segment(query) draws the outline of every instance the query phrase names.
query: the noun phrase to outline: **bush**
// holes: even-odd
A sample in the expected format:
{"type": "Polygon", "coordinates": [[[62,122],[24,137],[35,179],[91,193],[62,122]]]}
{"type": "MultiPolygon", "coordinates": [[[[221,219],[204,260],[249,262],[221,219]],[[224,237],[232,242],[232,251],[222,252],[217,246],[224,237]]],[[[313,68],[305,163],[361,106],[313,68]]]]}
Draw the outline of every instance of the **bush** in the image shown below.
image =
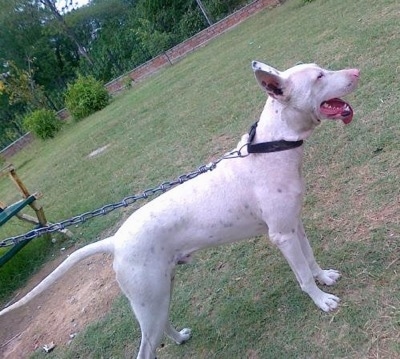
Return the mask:
{"type": "Polygon", "coordinates": [[[47,109],[39,109],[26,116],[23,121],[23,125],[25,129],[34,133],[38,137],[42,139],[46,139],[51,138],[59,131],[62,125],[61,120],[57,116],[55,112],[47,109]]]}
{"type": "Polygon", "coordinates": [[[68,88],[66,92],[65,103],[68,110],[75,120],[80,120],[88,116],[93,113],[102,109],[108,105],[110,97],[107,91],[101,83],[91,76],[86,77],[79,75],[75,83],[68,85],[68,88]]]}

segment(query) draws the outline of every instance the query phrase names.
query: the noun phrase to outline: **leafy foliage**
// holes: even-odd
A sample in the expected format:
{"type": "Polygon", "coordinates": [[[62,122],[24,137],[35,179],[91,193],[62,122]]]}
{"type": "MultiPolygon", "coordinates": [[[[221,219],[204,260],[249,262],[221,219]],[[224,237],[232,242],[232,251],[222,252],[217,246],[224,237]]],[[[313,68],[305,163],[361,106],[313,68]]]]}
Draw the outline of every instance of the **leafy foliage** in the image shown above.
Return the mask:
{"type": "Polygon", "coordinates": [[[205,7],[210,15],[214,21],[219,21],[239,8],[250,1],[236,0],[225,1],[215,0],[204,0],[205,7]]]}
{"type": "Polygon", "coordinates": [[[6,147],[10,143],[14,141],[25,133],[25,131],[22,126],[23,113],[24,113],[26,109],[23,105],[19,103],[11,105],[9,102],[9,97],[4,91],[0,96],[0,123],[1,121],[0,130],[0,147],[6,147]]]}
{"type": "Polygon", "coordinates": [[[75,120],[80,120],[88,116],[93,113],[102,109],[108,105],[110,97],[107,91],[104,87],[101,82],[97,81],[93,76],[85,76],[79,75],[75,83],[69,85],[66,94],[65,102],[68,110],[75,120]]]}
{"type": "Polygon", "coordinates": [[[9,103],[11,105],[19,103],[24,103],[32,106],[33,107],[43,107],[46,103],[42,87],[36,84],[33,78],[33,69],[25,70],[19,68],[11,61],[4,64],[3,68],[8,70],[8,71],[0,75],[0,95],[7,94],[9,103]]]}
{"type": "Polygon", "coordinates": [[[57,132],[61,129],[62,123],[54,111],[46,109],[40,109],[33,112],[25,117],[23,123],[24,127],[29,131],[33,132],[38,138],[44,139],[53,138],[57,132]]]}

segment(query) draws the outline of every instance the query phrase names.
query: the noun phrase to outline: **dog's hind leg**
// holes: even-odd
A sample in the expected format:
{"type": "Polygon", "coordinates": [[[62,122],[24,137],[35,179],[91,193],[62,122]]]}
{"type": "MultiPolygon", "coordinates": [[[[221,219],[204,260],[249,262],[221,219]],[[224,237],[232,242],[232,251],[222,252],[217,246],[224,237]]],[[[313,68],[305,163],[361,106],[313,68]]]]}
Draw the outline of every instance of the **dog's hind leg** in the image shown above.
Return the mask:
{"type": "MultiPolygon", "coordinates": [[[[178,344],[182,344],[191,338],[191,329],[187,328],[183,328],[182,330],[178,332],[173,326],[169,321],[165,329],[165,333],[167,336],[178,344]]],[[[171,280],[171,284],[170,297],[172,297],[172,295],[174,284],[175,270],[172,271],[171,280]]]]}
{"type": "Polygon", "coordinates": [[[130,266],[125,263],[118,268],[114,267],[117,279],[122,290],[129,300],[138,322],[142,333],[141,342],[137,359],[156,359],[156,350],[160,345],[166,328],[168,328],[168,319],[170,300],[170,293],[171,287],[170,278],[166,279],[165,274],[160,272],[160,267],[149,265],[145,268],[136,266],[130,266]]]}
{"type": "Polygon", "coordinates": [[[189,340],[191,336],[191,329],[187,328],[183,328],[182,330],[178,332],[172,325],[169,321],[168,323],[165,330],[165,334],[170,338],[176,342],[178,344],[182,344],[189,340]]]}

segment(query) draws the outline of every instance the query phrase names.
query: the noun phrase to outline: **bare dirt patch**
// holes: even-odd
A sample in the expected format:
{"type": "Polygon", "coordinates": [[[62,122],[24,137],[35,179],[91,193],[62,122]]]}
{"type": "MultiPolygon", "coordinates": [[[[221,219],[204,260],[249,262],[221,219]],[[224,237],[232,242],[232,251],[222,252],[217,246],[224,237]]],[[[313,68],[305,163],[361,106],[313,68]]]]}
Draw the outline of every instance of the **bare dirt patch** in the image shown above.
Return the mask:
{"type": "MultiPolygon", "coordinates": [[[[86,259],[73,268],[47,292],[40,295],[27,305],[0,318],[0,357],[6,359],[14,359],[27,358],[32,352],[46,344],[53,342],[57,346],[65,346],[71,340],[70,336],[81,331],[88,324],[105,315],[110,309],[112,302],[120,292],[112,268],[112,256],[101,254],[86,259]]],[[[28,285],[18,294],[15,300],[19,299],[57,266],[66,257],[64,255],[49,263],[29,281],[28,285]]]]}
{"type": "Polygon", "coordinates": [[[99,148],[98,148],[90,153],[87,157],[90,158],[97,156],[107,150],[110,145],[111,144],[108,144],[103,146],[99,148]]]}

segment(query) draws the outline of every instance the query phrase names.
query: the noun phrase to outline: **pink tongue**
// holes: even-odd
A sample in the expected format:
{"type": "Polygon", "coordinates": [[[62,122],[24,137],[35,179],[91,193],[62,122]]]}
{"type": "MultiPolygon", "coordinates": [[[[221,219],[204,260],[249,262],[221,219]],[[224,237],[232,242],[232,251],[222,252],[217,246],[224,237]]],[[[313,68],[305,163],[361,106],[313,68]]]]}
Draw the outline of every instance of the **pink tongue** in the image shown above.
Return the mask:
{"type": "Polygon", "coordinates": [[[349,124],[352,121],[353,117],[353,112],[351,112],[351,114],[347,116],[342,118],[342,120],[345,124],[349,124]]]}
{"type": "Polygon", "coordinates": [[[324,114],[327,118],[334,119],[340,119],[346,124],[351,123],[353,116],[353,111],[350,105],[344,101],[338,98],[334,98],[329,100],[322,103],[320,109],[322,114],[324,114]]]}

